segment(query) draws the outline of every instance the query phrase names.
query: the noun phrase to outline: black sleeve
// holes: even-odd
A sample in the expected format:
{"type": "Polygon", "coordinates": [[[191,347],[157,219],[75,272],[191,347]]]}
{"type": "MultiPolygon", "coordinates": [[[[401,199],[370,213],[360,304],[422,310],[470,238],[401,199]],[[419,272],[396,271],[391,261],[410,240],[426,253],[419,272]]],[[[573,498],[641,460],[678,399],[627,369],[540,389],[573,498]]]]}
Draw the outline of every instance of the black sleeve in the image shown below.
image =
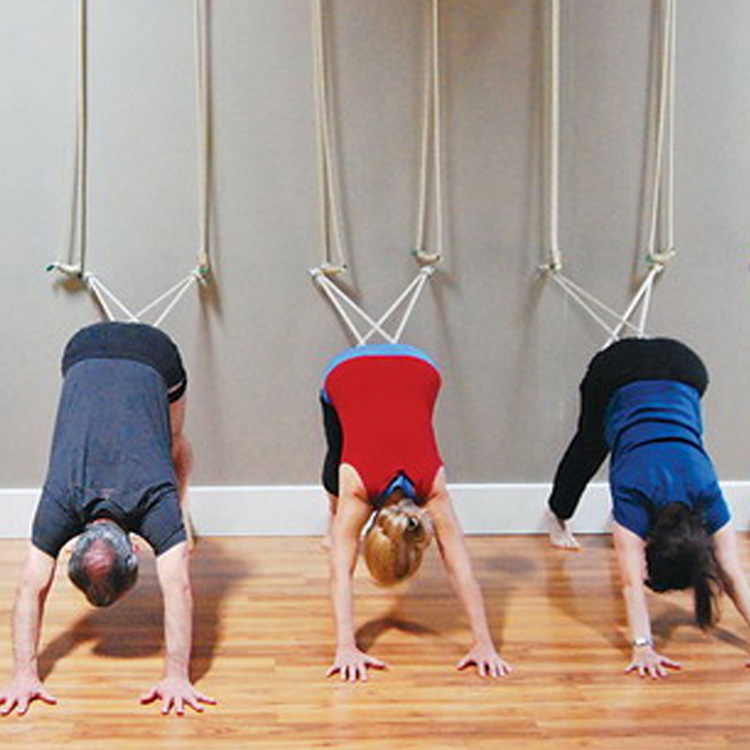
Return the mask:
{"type": "Polygon", "coordinates": [[[34,546],[55,559],[66,542],[83,531],[83,525],[58,502],[45,492],[43,492],[33,520],[31,541],[34,546]]]}
{"type": "Polygon", "coordinates": [[[169,402],[174,402],[183,395],[187,387],[187,377],[178,348],[166,334],[153,326],[138,323],[105,322],[92,325],[82,329],[73,336],[67,345],[63,356],[62,371],[64,375],[71,366],[86,359],[103,358],[118,358],[129,359],[147,364],[159,372],[166,384],[169,402]]]}
{"type": "Polygon", "coordinates": [[[187,540],[180,505],[179,496],[176,490],[171,490],[160,494],[151,499],[143,515],[137,528],[132,529],[145,539],[153,549],[156,556],[159,556],[178,543],[187,540]]]}
{"type": "Polygon", "coordinates": [[[336,411],[332,404],[321,394],[320,402],[322,409],[324,426],[327,444],[327,453],[323,464],[322,481],[327,492],[335,496],[339,494],[339,470],[343,441],[343,431],[336,411]]]}

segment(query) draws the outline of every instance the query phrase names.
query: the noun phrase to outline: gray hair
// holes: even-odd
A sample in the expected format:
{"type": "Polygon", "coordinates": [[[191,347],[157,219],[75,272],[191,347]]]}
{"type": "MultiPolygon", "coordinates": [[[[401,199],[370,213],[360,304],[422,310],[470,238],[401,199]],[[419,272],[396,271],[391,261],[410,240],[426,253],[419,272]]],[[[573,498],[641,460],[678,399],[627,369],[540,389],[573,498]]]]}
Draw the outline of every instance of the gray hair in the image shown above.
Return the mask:
{"type": "Polygon", "coordinates": [[[88,524],[78,539],[68,565],[69,578],[86,596],[87,600],[94,606],[101,607],[110,605],[132,587],[136,581],[138,572],[138,560],[126,532],[116,522],[107,520],[88,524]]]}

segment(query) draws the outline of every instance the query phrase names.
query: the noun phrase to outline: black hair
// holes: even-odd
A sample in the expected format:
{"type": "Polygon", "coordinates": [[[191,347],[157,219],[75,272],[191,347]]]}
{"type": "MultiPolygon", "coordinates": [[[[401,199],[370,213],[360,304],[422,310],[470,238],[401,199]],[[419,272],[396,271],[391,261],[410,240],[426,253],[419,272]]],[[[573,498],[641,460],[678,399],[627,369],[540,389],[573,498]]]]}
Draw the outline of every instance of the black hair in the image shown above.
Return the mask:
{"type": "Polygon", "coordinates": [[[714,624],[718,618],[717,611],[717,600],[724,587],[712,540],[703,524],[699,513],[680,502],[672,502],[660,510],[648,536],[645,550],[648,572],[647,586],[657,593],[671,590],[693,588],[695,616],[699,626],[704,629],[714,624]]]}
{"type": "Polygon", "coordinates": [[[86,596],[87,600],[93,605],[99,607],[108,606],[118,599],[135,584],[138,573],[138,560],[126,532],[113,521],[100,521],[88,525],[77,541],[68,565],[69,578],[86,596]],[[100,569],[94,574],[94,566],[100,569]]]}

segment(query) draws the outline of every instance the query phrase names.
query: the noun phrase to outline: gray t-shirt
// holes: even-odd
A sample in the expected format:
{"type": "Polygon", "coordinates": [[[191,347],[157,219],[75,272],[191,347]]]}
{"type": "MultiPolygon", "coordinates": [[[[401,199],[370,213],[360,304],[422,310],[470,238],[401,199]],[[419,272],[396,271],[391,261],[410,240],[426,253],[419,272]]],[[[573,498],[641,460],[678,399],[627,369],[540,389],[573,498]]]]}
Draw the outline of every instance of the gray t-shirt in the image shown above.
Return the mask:
{"type": "Polygon", "coordinates": [[[92,352],[67,368],[58,410],[47,477],[33,524],[32,541],[36,547],[54,557],[69,539],[82,532],[86,524],[99,517],[108,517],[147,540],[158,555],[186,538],[180,509],[176,478],[172,461],[167,384],[157,367],[127,358],[117,358],[110,350],[103,359],[92,352]]]}

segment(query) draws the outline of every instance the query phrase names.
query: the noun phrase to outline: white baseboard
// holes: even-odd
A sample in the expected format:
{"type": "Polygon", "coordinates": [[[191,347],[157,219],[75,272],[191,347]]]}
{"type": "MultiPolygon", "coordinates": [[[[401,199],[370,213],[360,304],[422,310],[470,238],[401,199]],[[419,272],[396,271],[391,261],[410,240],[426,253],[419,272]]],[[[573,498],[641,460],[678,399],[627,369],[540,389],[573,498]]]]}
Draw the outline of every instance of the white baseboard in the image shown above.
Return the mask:
{"type": "MultiPolygon", "coordinates": [[[[319,485],[275,486],[198,486],[190,489],[191,514],[197,531],[206,536],[234,535],[243,536],[300,536],[321,534],[326,527],[328,502],[319,485]]],[[[547,483],[532,484],[455,484],[449,485],[458,514],[466,532],[472,534],[514,534],[539,533],[543,531],[543,516],[550,487],[547,483]]],[[[0,538],[27,538],[39,493],[39,489],[0,489],[0,506],[4,510],[0,527],[0,538]]],[[[610,501],[607,483],[594,483],[587,489],[573,523],[573,529],[580,533],[601,533],[607,530],[610,517],[610,501]]],[[[736,528],[747,529],[750,523],[750,481],[722,482],[722,488],[733,515],[736,528]]]]}

